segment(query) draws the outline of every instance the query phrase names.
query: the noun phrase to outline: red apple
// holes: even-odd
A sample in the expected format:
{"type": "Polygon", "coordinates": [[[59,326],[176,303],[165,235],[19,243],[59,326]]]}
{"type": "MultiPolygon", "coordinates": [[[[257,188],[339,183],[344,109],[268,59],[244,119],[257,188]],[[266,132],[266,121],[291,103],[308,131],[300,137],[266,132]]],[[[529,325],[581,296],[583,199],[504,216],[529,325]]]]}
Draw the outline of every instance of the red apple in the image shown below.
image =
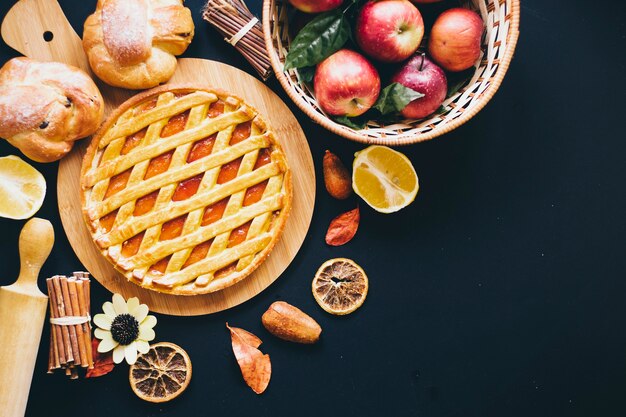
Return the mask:
{"type": "Polygon", "coordinates": [[[296,8],[304,12],[311,13],[319,13],[331,10],[336,8],[340,6],[343,2],[343,0],[289,0],[290,3],[296,8]]]}
{"type": "Polygon", "coordinates": [[[426,117],[436,111],[441,105],[445,99],[447,94],[447,80],[444,71],[423,54],[418,54],[409,59],[396,74],[392,77],[391,81],[399,83],[420,93],[425,95],[409,103],[400,113],[405,117],[411,119],[417,119],[426,117]]]}
{"type": "Polygon", "coordinates": [[[444,11],[436,20],[430,34],[428,49],[430,56],[441,66],[446,70],[455,72],[464,70],[473,66],[480,57],[481,47],[481,40],[484,27],[482,19],[476,12],[463,8],[454,8],[444,11]]]}
{"type": "Polygon", "coordinates": [[[419,46],[424,34],[424,26],[422,17],[418,9],[408,0],[370,0],[363,6],[358,15],[355,30],[357,43],[365,53],[375,59],[385,62],[399,62],[405,60],[415,52],[419,46]]]}
{"type": "Polygon", "coordinates": [[[335,116],[358,116],[367,111],[376,101],[380,92],[380,78],[376,69],[365,57],[358,53],[347,49],[342,49],[335,53],[318,64],[314,78],[314,90],[318,103],[326,113],[335,116]]]}

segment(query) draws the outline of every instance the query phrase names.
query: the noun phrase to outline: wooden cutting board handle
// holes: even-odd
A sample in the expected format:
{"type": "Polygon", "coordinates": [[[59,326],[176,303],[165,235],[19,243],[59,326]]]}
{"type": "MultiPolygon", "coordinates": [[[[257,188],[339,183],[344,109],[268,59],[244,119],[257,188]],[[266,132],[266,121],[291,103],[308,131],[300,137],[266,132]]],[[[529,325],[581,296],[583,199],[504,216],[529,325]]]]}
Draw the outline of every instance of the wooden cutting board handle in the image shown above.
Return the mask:
{"type": "Polygon", "coordinates": [[[88,61],[83,51],[81,39],[76,33],[67,19],[57,0],[20,0],[9,10],[2,23],[0,30],[3,39],[9,46],[28,57],[43,61],[56,61],[76,66],[84,70],[89,71],[88,61]],[[24,28],[24,22],[28,22],[28,28],[24,28]]]}
{"type": "Polygon", "coordinates": [[[10,286],[0,287],[0,412],[3,417],[20,417],[24,416],[45,317],[48,299],[37,287],[37,279],[41,268],[52,248],[54,241],[53,227],[49,221],[33,217],[23,228],[19,240],[19,247],[21,262],[20,274],[16,282],[10,286]]]}

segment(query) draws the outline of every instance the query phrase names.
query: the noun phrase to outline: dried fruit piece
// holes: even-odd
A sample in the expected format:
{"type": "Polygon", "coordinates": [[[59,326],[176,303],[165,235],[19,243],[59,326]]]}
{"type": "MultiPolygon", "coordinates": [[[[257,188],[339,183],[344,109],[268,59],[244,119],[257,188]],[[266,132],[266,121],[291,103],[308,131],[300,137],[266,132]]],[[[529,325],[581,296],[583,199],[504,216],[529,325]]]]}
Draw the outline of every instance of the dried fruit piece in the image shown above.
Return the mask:
{"type": "Polygon", "coordinates": [[[169,401],[180,395],[188,387],[192,374],[192,367],[190,359],[186,352],[180,347],[172,343],[166,342],[160,342],[150,346],[150,350],[144,354],[140,354],[135,362],[130,368],[129,377],[132,390],[140,398],[146,401],[157,403],[169,401]]]}
{"type": "Polygon", "coordinates": [[[277,301],[272,304],[262,316],[262,322],[265,328],[273,335],[281,339],[297,343],[310,344],[316,343],[319,339],[322,330],[318,323],[312,318],[297,308],[283,301],[277,301]]]}
{"type": "Polygon", "coordinates": [[[327,231],[326,237],[325,239],[327,244],[333,246],[340,246],[350,241],[355,235],[358,229],[360,218],[360,211],[358,207],[357,208],[342,214],[334,218],[331,222],[327,231]]]}
{"type": "Polygon", "coordinates": [[[88,369],[85,376],[86,378],[90,378],[99,377],[109,373],[113,370],[115,366],[112,355],[112,351],[105,353],[100,353],[96,350],[100,342],[98,339],[94,338],[92,340],[92,352],[94,352],[94,365],[92,369],[88,369]]]}
{"type": "Polygon", "coordinates": [[[368,279],[362,268],[352,260],[344,258],[337,258],[326,261],[318,270],[312,284],[312,290],[314,298],[323,309],[331,314],[340,315],[348,314],[354,311],[362,305],[368,293],[368,279]]]}
{"type": "Polygon", "coordinates": [[[243,329],[231,327],[226,322],[226,326],[230,331],[233,351],[239,365],[245,382],[255,393],[260,394],[264,392],[268,385],[271,377],[271,364],[269,355],[263,353],[256,348],[262,343],[260,339],[251,333],[243,329]]]}
{"type": "Polygon", "coordinates": [[[337,199],[346,199],[352,194],[351,179],[349,171],[337,156],[326,149],[323,161],[323,172],[325,185],[328,192],[331,196],[337,199]]]}

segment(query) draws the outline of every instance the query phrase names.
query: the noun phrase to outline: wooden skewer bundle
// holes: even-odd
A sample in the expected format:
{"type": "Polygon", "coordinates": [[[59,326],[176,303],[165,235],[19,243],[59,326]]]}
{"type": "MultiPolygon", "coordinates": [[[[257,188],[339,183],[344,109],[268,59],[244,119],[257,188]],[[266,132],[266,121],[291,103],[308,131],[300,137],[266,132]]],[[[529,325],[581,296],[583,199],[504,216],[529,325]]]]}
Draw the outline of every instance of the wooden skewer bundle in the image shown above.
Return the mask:
{"type": "Polygon", "coordinates": [[[250,11],[243,0],[208,0],[202,16],[224,36],[226,41],[232,44],[246,59],[254,68],[265,81],[272,75],[271,65],[265,45],[262,27],[259,21],[250,11]]]}
{"type": "Polygon", "coordinates": [[[65,369],[65,373],[73,379],[78,378],[77,367],[93,369],[93,356],[91,340],[90,293],[90,285],[89,274],[85,272],[74,272],[72,276],[54,276],[46,280],[50,304],[51,329],[50,334],[50,349],[48,367],[48,373],[52,373],[56,369],[65,369]]]}

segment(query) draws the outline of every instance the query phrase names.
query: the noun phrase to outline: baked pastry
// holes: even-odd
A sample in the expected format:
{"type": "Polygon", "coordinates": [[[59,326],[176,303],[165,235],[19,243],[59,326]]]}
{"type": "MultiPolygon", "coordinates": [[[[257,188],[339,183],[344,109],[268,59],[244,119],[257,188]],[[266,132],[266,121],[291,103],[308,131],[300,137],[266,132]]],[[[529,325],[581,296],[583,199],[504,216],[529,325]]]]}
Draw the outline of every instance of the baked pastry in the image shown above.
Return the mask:
{"type": "Polygon", "coordinates": [[[183,0],[98,0],[95,12],[85,20],[83,35],[83,47],[87,55],[91,68],[98,77],[108,84],[129,89],[144,89],[154,87],[169,80],[175,71],[177,62],[176,57],[184,52],[192,40],[194,33],[194,26],[190,10],[183,6],[183,0]]]}
{"type": "Polygon", "coordinates": [[[128,279],[146,288],[167,293],[190,295],[212,292],[234,284],[250,274],[267,256],[279,238],[291,207],[292,193],[291,175],[284,154],[271,129],[255,109],[238,98],[220,91],[196,88],[163,86],[131,98],[112,115],[93,138],[83,161],[81,178],[84,216],[97,247],[128,279]]]}
{"type": "Polygon", "coordinates": [[[28,58],[22,57],[9,60],[0,70],[0,136],[19,149],[29,158],[38,162],[50,162],[60,159],[72,149],[75,140],[94,134],[102,121],[104,109],[103,99],[97,87],[89,76],[78,68],[61,63],[41,62],[28,58]]]}

